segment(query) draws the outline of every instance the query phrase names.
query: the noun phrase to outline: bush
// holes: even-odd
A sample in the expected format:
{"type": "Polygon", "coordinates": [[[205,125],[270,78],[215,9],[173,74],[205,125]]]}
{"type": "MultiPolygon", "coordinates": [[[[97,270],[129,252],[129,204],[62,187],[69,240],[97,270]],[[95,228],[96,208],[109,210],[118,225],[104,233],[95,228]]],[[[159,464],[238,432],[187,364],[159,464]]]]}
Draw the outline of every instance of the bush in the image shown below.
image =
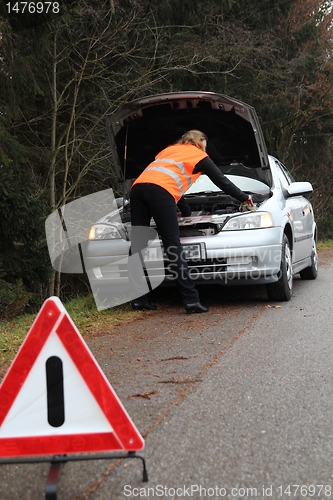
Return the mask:
{"type": "Polygon", "coordinates": [[[321,219],[317,222],[318,228],[318,234],[321,240],[333,239],[333,222],[331,217],[327,216],[326,218],[321,219]]]}
{"type": "Polygon", "coordinates": [[[22,280],[18,280],[13,284],[8,283],[3,280],[0,280],[0,320],[8,320],[13,318],[19,315],[23,314],[28,304],[30,299],[30,295],[25,288],[23,284],[22,280]]]}

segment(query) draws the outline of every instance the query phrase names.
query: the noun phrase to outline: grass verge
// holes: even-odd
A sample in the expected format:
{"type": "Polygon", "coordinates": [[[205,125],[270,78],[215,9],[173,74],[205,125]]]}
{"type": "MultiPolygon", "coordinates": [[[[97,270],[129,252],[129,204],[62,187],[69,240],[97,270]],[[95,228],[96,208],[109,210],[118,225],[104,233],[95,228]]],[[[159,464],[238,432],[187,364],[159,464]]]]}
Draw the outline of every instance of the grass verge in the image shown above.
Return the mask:
{"type": "Polygon", "coordinates": [[[333,247],[333,240],[331,239],[327,239],[329,240],[318,241],[317,246],[318,251],[322,251],[332,249],[333,247]]]}
{"type": "MultiPolygon", "coordinates": [[[[130,306],[126,304],[110,309],[98,312],[92,295],[85,297],[77,297],[64,304],[69,315],[83,337],[96,334],[102,330],[107,331],[113,326],[124,324],[134,320],[140,316],[140,312],[133,311],[130,306]]],[[[35,314],[28,314],[14,318],[10,321],[0,322],[0,380],[1,380],[31,327],[37,315],[35,314]]]]}

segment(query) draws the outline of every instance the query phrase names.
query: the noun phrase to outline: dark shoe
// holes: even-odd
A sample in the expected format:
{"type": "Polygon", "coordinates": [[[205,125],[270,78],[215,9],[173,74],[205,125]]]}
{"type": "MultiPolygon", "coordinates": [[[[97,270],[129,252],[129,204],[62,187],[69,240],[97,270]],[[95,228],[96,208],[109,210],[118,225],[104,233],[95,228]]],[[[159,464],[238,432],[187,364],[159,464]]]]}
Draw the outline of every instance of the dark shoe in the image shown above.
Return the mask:
{"type": "Polygon", "coordinates": [[[189,314],[196,313],[201,313],[208,312],[209,310],[209,308],[205,306],[204,306],[198,301],[199,302],[184,305],[185,308],[187,313],[189,314]]]}
{"type": "Polygon", "coordinates": [[[145,300],[139,298],[132,301],[131,300],[131,305],[133,310],[156,310],[157,308],[157,306],[153,304],[150,303],[149,300],[145,299],[145,300]]]}

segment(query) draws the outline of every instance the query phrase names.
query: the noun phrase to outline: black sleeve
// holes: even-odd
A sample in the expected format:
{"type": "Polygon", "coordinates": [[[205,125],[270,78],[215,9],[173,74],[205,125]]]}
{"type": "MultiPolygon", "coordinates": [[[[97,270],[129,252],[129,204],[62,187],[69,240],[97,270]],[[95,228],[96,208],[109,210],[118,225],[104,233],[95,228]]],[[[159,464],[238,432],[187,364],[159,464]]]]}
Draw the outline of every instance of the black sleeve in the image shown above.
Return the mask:
{"type": "Polygon", "coordinates": [[[190,206],[184,198],[183,196],[177,203],[177,206],[183,217],[187,217],[191,215],[191,208],[190,206]]]}
{"type": "Polygon", "coordinates": [[[207,157],[197,163],[193,171],[193,173],[201,172],[207,175],[211,179],[214,184],[226,193],[243,202],[248,200],[248,195],[241,190],[224,175],[210,158],[207,157]]]}

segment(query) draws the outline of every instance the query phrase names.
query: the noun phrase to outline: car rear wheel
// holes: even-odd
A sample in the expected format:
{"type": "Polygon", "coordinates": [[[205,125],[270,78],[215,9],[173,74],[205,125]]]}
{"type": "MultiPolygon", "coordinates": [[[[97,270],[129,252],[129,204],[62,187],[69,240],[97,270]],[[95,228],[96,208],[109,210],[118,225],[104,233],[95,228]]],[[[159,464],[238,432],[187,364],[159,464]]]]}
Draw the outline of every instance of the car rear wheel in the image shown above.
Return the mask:
{"type": "Polygon", "coordinates": [[[312,249],[311,260],[311,265],[301,271],[300,270],[300,275],[301,279],[308,280],[313,280],[317,278],[318,272],[318,256],[315,239],[313,239],[312,249]]]}
{"type": "Polygon", "coordinates": [[[288,238],[284,233],[282,248],[282,254],[280,270],[279,274],[279,278],[277,282],[266,285],[268,296],[270,300],[279,301],[289,301],[292,296],[293,280],[292,265],[292,261],[290,245],[288,238]]]}

